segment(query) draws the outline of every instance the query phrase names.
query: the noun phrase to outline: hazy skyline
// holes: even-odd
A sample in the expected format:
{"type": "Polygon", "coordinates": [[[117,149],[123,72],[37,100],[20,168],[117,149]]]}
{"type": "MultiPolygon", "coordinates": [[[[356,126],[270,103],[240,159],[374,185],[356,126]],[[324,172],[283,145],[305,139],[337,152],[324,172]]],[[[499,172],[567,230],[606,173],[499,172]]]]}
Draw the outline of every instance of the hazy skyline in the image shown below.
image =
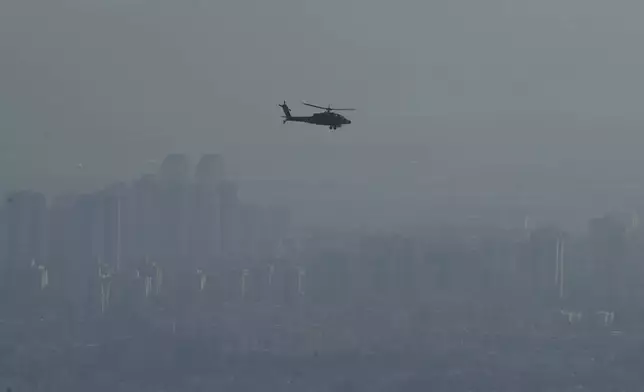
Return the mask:
{"type": "Polygon", "coordinates": [[[84,162],[86,175],[104,180],[130,178],[150,169],[147,162],[172,152],[223,153],[233,173],[252,178],[319,179],[346,183],[373,176],[380,190],[395,182],[415,184],[432,175],[446,176],[473,172],[486,165],[524,166],[541,165],[547,170],[579,170],[605,177],[642,163],[640,153],[644,88],[640,76],[644,55],[638,50],[644,31],[638,17],[644,9],[640,3],[624,0],[607,3],[596,1],[407,1],[399,3],[357,0],[348,1],[205,2],[64,0],[58,2],[9,0],[0,4],[0,97],[2,124],[0,135],[3,187],[38,186],[49,178],[62,178],[73,187],[84,184],[75,164],[84,162]],[[353,124],[331,135],[322,127],[281,123],[278,103],[286,98],[295,114],[313,112],[298,103],[301,98],[317,104],[357,107],[349,116],[353,124]],[[375,158],[391,144],[390,157],[375,158]],[[344,144],[357,150],[349,154],[344,144]]]}

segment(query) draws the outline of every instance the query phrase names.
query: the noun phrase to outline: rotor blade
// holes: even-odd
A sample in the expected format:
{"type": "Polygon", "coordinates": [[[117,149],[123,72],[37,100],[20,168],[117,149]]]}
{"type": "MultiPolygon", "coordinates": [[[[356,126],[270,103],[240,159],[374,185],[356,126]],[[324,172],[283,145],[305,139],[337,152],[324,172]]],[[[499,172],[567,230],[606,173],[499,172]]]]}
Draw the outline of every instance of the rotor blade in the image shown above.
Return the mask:
{"type": "Polygon", "coordinates": [[[349,108],[334,108],[330,106],[324,107],[316,105],[311,104],[304,101],[302,101],[302,104],[312,107],[324,110],[335,111],[352,111],[357,109],[349,108]]]}
{"type": "Polygon", "coordinates": [[[325,107],[324,107],[316,105],[310,104],[304,101],[302,101],[302,105],[303,103],[304,105],[320,109],[325,110],[329,108],[325,107]]]}

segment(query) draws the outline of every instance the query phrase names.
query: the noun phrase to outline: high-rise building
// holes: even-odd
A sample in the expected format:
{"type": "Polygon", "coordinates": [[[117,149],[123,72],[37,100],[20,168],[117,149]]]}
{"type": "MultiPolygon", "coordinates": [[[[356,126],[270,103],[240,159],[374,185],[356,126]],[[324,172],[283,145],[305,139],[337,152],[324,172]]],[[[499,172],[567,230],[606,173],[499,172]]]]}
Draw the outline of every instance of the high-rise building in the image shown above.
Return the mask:
{"type": "Polygon", "coordinates": [[[78,197],[75,202],[72,210],[71,223],[72,227],[71,234],[75,242],[72,259],[70,264],[77,268],[84,270],[90,266],[94,266],[98,260],[102,255],[103,230],[102,229],[102,216],[100,206],[101,201],[99,196],[95,194],[83,194],[78,197]]]}
{"type": "Polygon", "coordinates": [[[219,154],[208,154],[203,156],[197,166],[195,174],[194,196],[192,208],[191,237],[191,258],[196,265],[202,268],[212,262],[221,258],[222,246],[221,213],[221,200],[219,186],[224,179],[224,169],[223,160],[219,154]]]}
{"type": "Polygon", "coordinates": [[[238,242],[241,253],[240,255],[246,259],[251,259],[256,260],[260,257],[262,245],[262,239],[261,235],[264,227],[262,219],[263,217],[263,210],[258,206],[247,203],[240,203],[237,208],[235,223],[239,236],[238,242]]]}
{"type": "Polygon", "coordinates": [[[217,154],[204,154],[196,167],[195,176],[197,183],[214,185],[219,183],[225,179],[225,170],[224,161],[221,155],[217,154]]]}
{"type": "Polygon", "coordinates": [[[101,196],[98,192],[79,195],[74,201],[68,219],[69,228],[68,241],[70,249],[62,266],[56,270],[56,275],[64,282],[62,290],[66,299],[72,306],[73,312],[81,312],[76,316],[83,317],[88,312],[92,312],[96,305],[96,289],[95,285],[98,262],[102,256],[103,244],[103,219],[101,205],[101,196]]]}
{"type": "Polygon", "coordinates": [[[20,191],[9,194],[6,201],[7,247],[7,263],[10,268],[17,268],[28,267],[32,261],[39,263],[45,263],[46,255],[46,233],[47,205],[45,196],[40,193],[29,191],[20,191]]]}
{"type": "Polygon", "coordinates": [[[134,183],[133,190],[133,203],[130,243],[131,257],[139,262],[148,259],[157,259],[160,255],[160,240],[161,236],[160,229],[160,188],[156,175],[147,175],[142,177],[134,183]]]}
{"type": "Polygon", "coordinates": [[[104,190],[100,196],[100,204],[102,224],[102,234],[103,236],[101,261],[112,267],[115,271],[121,268],[124,256],[124,250],[128,236],[128,222],[132,215],[127,213],[129,209],[128,190],[126,184],[122,183],[118,183],[104,190]]]}
{"type": "Polygon", "coordinates": [[[238,256],[240,244],[240,229],[239,224],[240,206],[238,194],[238,188],[235,182],[229,180],[225,180],[220,183],[219,190],[220,197],[221,241],[223,254],[229,257],[234,257],[238,256]]]}
{"type": "Polygon", "coordinates": [[[0,274],[5,275],[4,271],[7,266],[7,243],[8,245],[7,236],[7,215],[6,210],[3,205],[0,209],[0,274]]]}
{"type": "Polygon", "coordinates": [[[48,230],[48,262],[58,268],[64,265],[73,255],[73,250],[76,244],[72,230],[72,212],[77,195],[62,195],[54,199],[49,209],[48,230]]]}
{"type": "Polygon", "coordinates": [[[238,228],[240,245],[244,252],[245,257],[269,259],[278,255],[282,241],[287,237],[290,220],[290,216],[288,210],[280,207],[272,206],[265,207],[246,203],[238,205],[237,211],[236,224],[238,228]]]}
{"type": "Polygon", "coordinates": [[[191,204],[189,178],[189,161],[186,155],[179,154],[170,154],[162,163],[160,171],[160,232],[161,236],[159,245],[161,249],[160,254],[160,262],[173,264],[177,263],[184,263],[189,256],[189,237],[191,204]]]}
{"type": "Polygon", "coordinates": [[[267,209],[264,230],[268,246],[267,250],[271,255],[275,255],[279,253],[282,243],[289,235],[291,223],[291,213],[288,208],[281,206],[272,206],[267,209]]]}
{"type": "Polygon", "coordinates": [[[605,215],[605,216],[589,220],[588,226],[589,246],[592,257],[590,261],[595,271],[595,280],[597,284],[595,291],[599,296],[598,300],[605,301],[602,306],[615,306],[623,292],[623,287],[619,282],[625,280],[620,275],[620,271],[623,270],[627,254],[627,224],[614,215],[605,215]]]}
{"type": "Polygon", "coordinates": [[[160,180],[166,183],[185,183],[189,180],[190,163],[188,157],[184,154],[169,154],[163,161],[161,165],[159,174],[160,176],[160,180]]]}
{"type": "Polygon", "coordinates": [[[535,229],[531,233],[527,243],[526,272],[532,287],[532,290],[542,295],[548,293],[554,295],[557,291],[557,282],[555,279],[558,273],[560,258],[560,240],[564,234],[558,228],[547,226],[535,229]]]}

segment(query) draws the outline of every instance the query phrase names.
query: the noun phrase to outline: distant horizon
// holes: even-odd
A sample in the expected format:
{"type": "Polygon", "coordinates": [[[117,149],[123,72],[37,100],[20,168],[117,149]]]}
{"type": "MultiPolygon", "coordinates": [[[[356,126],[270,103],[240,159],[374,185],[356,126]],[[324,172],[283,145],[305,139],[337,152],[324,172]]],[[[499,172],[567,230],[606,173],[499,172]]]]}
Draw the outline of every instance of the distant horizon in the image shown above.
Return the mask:
{"type": "MultiPolygon", "coordinates": [[[[541,179],[543,186],[525,190],[525,180],[519,188],[493,186],[492,175],[496,175],[501,184],[508,184],[507,175],[517,179],[527,168],[518,167],[516,172],[498,173],[494,164],[487,167],[478,166],[479,174],[474,177],[468,174],[443,178],[439,177],[425,185],[411,183],[405,188],[405,178],[396,188],[388,189],[378,182],[379,178],[362,177],[356,182],[351,176],[343,179],[315,176],[308,179],[285,176],[270,176],[229,175],[238,184],[241,199],[254,203],[283,205],[293,209],[294,221],[300,224],[329,226],[334,224],[354,226],[367,225],[386,226],[388,221],[392,226],[421,224],[425,221],[430,225],[453,220],[461,220],[470,215],[481,215],[491,223],[505,221],[520,226],[524,215],[534,214],[535,222],[555,223],[575,231],[584,230],[587,220],[611,211],[641,211],[644,206],[644,195],[644,181],[639,191],[627,196],[614,186],[618,179],[612,184],[593,181],[585,191],[579,186],[585,182],[579,176],[563,177],[555,170],[541,179]],[[553,192],[547,185],[559,184],[560,192],[553,192]],[[449,218],[449,211],[458,214],[449,218]],[[567,214],[575,217],[572,222],[567,214]],[[570,179],[579,179],[577,184],[570,179]]],[[[90,175],[65,177],[57,176],[50,177],[51,184],[25,188],[44,193],[50,202],[57,196],[94,192],[119,182],[131,183],[146,174],[157,174],[155,169],[122,179],[108,179],[90,175]],[[66,182],[77,186],[65,186],[66,182]]],[[[190,178],[193,178],[194,170],[197,162],[193,159],[190,178]]],[[[231,164],[225,154],[221,154],[227,167],[231,164]]],[[[527,166],[539,172],[539,166],[527,166]]],[[[8,189],[3,194],[13,191],[8,189]]]]}

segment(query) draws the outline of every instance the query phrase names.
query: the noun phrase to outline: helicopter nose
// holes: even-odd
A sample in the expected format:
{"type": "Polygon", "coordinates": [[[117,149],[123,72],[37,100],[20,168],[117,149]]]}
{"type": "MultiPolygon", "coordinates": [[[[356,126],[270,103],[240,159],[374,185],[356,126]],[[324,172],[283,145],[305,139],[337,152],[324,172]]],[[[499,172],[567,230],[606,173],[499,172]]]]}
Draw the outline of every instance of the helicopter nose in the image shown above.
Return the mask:
{"type": "Polygon", "coordinates": [[[346,122],[347,124],[351,124],[351,120],[348,120],[347,118],[346,122]]]}

